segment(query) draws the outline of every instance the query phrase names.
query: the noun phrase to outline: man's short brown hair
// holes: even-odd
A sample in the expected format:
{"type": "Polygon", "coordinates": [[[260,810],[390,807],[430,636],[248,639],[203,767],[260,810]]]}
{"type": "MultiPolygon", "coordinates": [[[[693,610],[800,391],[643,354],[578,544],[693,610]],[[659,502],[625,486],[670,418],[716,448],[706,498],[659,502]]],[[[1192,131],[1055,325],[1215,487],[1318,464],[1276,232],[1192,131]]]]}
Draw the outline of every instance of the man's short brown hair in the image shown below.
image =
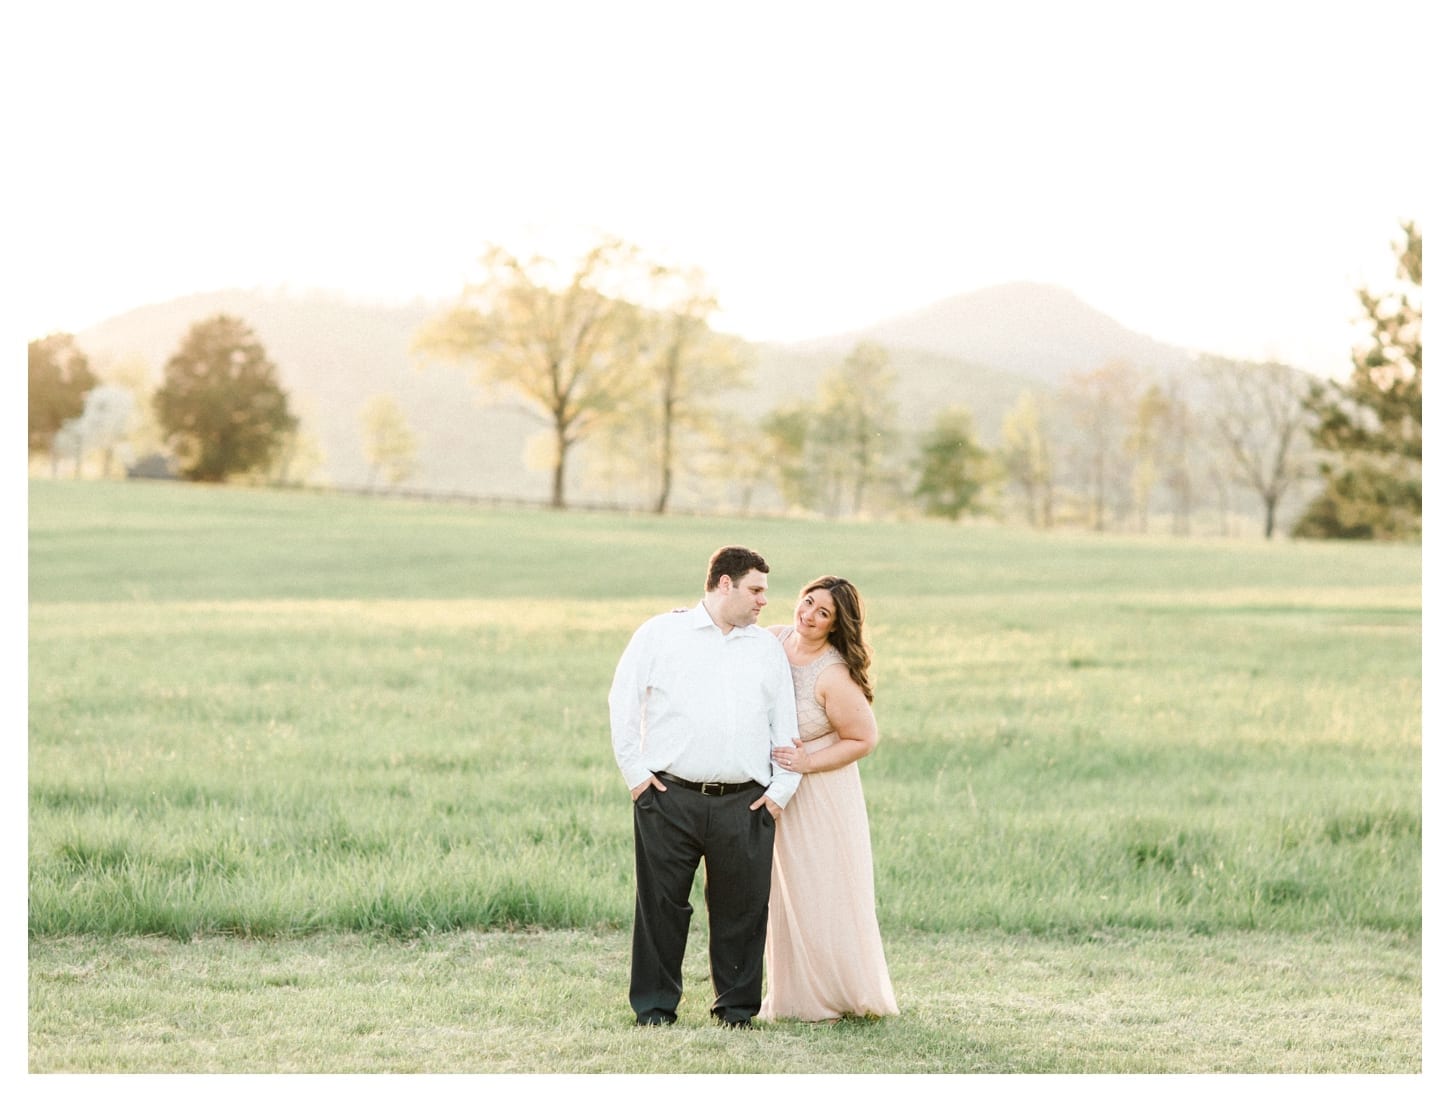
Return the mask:
{"type": "Polygon", "coordinates": [[[706,591],[713,591],[722,577],[729,576],[733,583],[737,583],[747,574],[756,569],[765,574],[769,574],[769,566],[761,555],[747,548],[736,546],[726,546],[717,550],[711,558],[707,576],[706,591]]]}

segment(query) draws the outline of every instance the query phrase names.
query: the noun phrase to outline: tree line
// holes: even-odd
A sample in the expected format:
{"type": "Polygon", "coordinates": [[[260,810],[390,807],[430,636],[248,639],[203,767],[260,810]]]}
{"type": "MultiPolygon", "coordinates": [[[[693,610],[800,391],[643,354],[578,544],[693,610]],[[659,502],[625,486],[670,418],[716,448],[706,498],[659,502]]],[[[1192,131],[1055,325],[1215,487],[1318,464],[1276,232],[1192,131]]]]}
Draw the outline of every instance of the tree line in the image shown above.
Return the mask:
{"type": "MultiPolygon", "coordinates": [[[[1194,514],[1216,510],[1226,523],[1236,495],[1256,501],[1266,538],[1281,530],[1281,510],[1293,489],[1318,477],[1317,491],[1293,528],[1297,536],[1349,538],[1419,538],[1421,502],[1421,234],[1412,222],[1394,244],[1396,279],[1392,292],[1361,291],[1366,334],[1346,382],[1315,380],[1285,365],[1204,357],[1194,373],[1163,375],[1121,361],[1069,376],[1057,388],[1027,390],[1002,420],[995,445],[984,444],[969,405],[937,409],[929,426],[911,431],[901,420],[889,350],[863,341],[823,374],[813,392],[763,410],[752,403],[750,346],[711,327],[718,305],[702,273],[655,263],[627,242],[603,240],[571,266],[494,248],[483,257],[481,278],[415,336],[417,354],[468,368],[490,395],[518,399],[546,426],[552,507],[565,508],[570,465],[581,452],[639,491],[643,503],[660,514],[669,510],[683,473],[730,489],[745,512],[769,494],[775,508],[828,516],[918,513],[954,521],[971,514],[1018,518],[1032,525],[1147,530],[1151,517],[1167,513],[1173,532],[1187,534],[1194,514]]],[[[31,457],[49,454],[53,475],[64,457],[100,453],[108,474],[114,449],[140,421],[183,478],[212,483],[239,477],[284,482],[307,444],[276,366],[244,320],[222,314],[194,325],[164,367],[162,383],[142,402],[132,386],[100,382],[72,336],[60,333],[30,343],[29,355],[31,457]]],[[[416,473],[417,437],[392,398],[378,395],[362,411],[364,446],[376,479],[398,486],[416,473]]]]}

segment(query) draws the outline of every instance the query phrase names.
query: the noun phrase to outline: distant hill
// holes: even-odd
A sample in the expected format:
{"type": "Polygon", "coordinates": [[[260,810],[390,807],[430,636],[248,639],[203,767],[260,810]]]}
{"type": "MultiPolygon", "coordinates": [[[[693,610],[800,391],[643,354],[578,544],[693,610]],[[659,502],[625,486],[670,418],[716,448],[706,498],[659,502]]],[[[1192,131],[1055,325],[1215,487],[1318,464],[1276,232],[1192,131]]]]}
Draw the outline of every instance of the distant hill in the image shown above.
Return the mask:
{"type": "Polygon", "coordinates": [[[1061,287],[1020,281],[962,295],[848,333],[807,342],[811,349],[837,351],[867,339],[894,350],[911,350],[965,363],[987,365],[1001,373],[1055,385],[1071,374],[1093,370],[1115,360],[1127,361],[1146,371],[1173,374],[1190,368],[1193,355],[1129,330],[1061,287]]]}
{"type": "MultiPolygon", "coordinates": [[[[418,328],[447,304],[422,301],[400,306],[361,303],[323,294],[231,290],[195,295],[130,311],[76,334],[96,367],[139,357],[157,377],[191,325],[222,312],[240,317],[252,327],[275,363],[305,427],[320,443],[325,459],[324,479],[338,485],[366,485],[370,474],[362,448],[361,411],[378,394],[393,395],[419,438],[419,472],[411,484],[421,488],[534,499],[548,496],[549,473],[529,467],[524,458],[530,438],[545,428],[534,416],[512,405],[489,405],[468,371],[453,366],[423,366],[410,350],[418,328]]],[[[1132,333],[1061,288],[1021,282],[965,295],[855,331],[792,344],[755,344],[755,399],[760,409],[812,395],[820,377],[863,339],[888,348],[902,423],[909,432],[926,429],[937,411],[953,404],[970,408],[982,439],[995,444],[1003,415],[1027,391],[1052,389],[1067,375],[1123,358],[1145,369],[1177,372],[1191,363],[1189,354],[1132,333]]],[[[570,500],[610,497],[586,478],[582,453],[571,470],[570,500]]]]}

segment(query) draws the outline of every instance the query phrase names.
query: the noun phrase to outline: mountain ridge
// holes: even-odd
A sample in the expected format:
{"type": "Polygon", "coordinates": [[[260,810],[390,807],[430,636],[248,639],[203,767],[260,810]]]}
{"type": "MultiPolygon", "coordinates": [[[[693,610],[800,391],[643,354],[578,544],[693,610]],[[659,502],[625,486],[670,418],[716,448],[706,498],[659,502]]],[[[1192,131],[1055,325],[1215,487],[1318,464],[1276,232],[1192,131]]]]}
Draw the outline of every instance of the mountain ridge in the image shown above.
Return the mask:
{"type": "Polygon", "coordinates": [[[837,349],[870,339],[888,348],[906,348],[981,364],[1055,385],[1072,373],[1091,370],[1117,359],[1151,370],[1174,373],[1190,368],[1194,354],[1131,330],[1059,285],[1029,281],[1015,281],[955,295],[842,334],[802,341],[807,347],[837,349]],[[1032,330],[1031,339],[1022,339],[1025,330],[1032,330]]]}

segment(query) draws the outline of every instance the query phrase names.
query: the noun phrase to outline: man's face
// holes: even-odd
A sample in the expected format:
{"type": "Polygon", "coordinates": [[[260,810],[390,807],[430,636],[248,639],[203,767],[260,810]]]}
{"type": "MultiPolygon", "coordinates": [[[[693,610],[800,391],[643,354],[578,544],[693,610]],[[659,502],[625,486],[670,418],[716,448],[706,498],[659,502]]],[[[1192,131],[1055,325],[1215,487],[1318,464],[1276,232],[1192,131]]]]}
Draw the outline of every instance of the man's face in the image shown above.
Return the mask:
{"type": "Polygon", "coordinates": [[[719,589],[723,597],[720,606],[720,616],[725,623],[733,627],[753,626],[758,621],[760,613],[767,603],[768,580],[765,574],[758,570],[752,570],[735,583],[727,576],[720,580],[719,589]]]}

